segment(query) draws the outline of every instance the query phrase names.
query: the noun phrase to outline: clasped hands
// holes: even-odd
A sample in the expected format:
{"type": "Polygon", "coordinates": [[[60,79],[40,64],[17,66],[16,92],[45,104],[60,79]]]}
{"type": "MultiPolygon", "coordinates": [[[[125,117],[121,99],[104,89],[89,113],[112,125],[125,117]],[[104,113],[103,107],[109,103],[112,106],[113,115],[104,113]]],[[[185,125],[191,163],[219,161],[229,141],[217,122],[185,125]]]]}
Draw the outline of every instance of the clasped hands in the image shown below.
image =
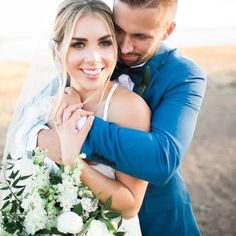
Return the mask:
{"type": "Polygon", "coordinates": [[[49,124],[50,128],[55,128],[57,134],[59,138],[59,142],[61,153],[61,160],[62,164],[67,165],[73,165],[78,157],[82,146],[92,126],[94,118],[94,113],[89,111],[82,110],[83,105],[81,102],[79,93],[71,87],[67,87],[60,106],[55,117],[54,123],[52,120],[49,124]],[[84,120],[84,124],[78,130],[78,122],[85,117],[88,118],[84,120]]]}

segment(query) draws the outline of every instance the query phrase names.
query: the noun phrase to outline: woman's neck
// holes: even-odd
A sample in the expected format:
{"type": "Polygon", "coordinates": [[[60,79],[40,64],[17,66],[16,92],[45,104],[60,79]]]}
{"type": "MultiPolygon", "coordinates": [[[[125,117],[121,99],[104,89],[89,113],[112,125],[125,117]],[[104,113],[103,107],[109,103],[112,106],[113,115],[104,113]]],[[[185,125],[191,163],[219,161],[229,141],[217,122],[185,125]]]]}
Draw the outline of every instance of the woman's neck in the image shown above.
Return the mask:
{"type": "Polygon", "coordinates": [[[78,92],[80,96],[81,102],[85,105],[83,106],[85,110],[89,110],[95,112],[96,114],[96,110],[99,109],[100,106],[106,97],[107,91],[111,90],[110,89],[111,83],[108,83],[106,87],[107,88],[102,87],[95,90],[88,90],[82,89],[77,86],[75,86],[72,84],[71,84],[78,92]]]}

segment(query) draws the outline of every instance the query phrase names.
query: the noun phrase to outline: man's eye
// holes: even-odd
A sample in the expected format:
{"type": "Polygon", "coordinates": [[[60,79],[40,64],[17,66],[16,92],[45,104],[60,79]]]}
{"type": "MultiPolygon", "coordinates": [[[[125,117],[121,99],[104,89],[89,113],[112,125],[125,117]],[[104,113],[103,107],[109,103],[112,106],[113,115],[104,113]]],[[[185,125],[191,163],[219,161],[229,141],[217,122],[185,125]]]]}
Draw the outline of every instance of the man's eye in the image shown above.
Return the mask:
{"type": "Polygon", "coordinates": [[[110,40],[103,40],[105,41],[101,41],[99,44],[103,47],[108,47],[112,45],[112,41],[110,40]]]}
{"type": "Polygon", "coordinates": [[[143,40],[149,38],[145,35],[135,35],[135,38],[139,40],[143,40]]]}
{"type": "Polygon", "coordinates": [[[72,45],[71,46],[75,48],[82,48],[86,45],[82,42],[75,42],[77,43],[72,43],[72,45]]]}
{"type": "Polygon", "coordinates": [[[122,31],[119,27],[115,27],[116,34],[117,33],[121,33],[122,31]]]}

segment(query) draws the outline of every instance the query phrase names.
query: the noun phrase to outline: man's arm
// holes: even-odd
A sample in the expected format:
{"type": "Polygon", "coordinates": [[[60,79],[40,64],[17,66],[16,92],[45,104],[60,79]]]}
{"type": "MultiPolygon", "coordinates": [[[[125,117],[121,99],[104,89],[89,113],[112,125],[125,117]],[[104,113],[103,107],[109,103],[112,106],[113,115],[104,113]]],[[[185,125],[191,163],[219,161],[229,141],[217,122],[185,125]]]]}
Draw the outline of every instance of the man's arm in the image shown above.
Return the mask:
{"type": "MultiPolygon", "coordinates": [[[[114,168],[120,171],[139,178],[146,180],[151,183],[158,185],[165,184],[171,177],[180,163],[191,141],[195,127],[199,110],[201,105],[205,90],[205,78],[189,78],[185,82],[175,85],[169,87],[167,91],[163,94],[161,101],[156,107],[152,107],[152,114],[151,133],[124,128],[120,128],[116,125],[112,123],[108,123],[98,118],[95,119],[94,124],[83,147],[82,151],[86,153],[89,159],[95,161],[110,165],[114,168]]],[[[151,96],[154,101],[157,91],[157,89],[151,96]]]]}
{"type": "Polygon", "coordinates": [[[40,130],[38,134],[37,145],[40,149],[44,150],[48,150],[48,155],[51,160],[59,164],[62,164],[61,153],[60,143],[59,138],[55,129],[56,128],[52,128],[50,129],[44,129],[40,130]]]}

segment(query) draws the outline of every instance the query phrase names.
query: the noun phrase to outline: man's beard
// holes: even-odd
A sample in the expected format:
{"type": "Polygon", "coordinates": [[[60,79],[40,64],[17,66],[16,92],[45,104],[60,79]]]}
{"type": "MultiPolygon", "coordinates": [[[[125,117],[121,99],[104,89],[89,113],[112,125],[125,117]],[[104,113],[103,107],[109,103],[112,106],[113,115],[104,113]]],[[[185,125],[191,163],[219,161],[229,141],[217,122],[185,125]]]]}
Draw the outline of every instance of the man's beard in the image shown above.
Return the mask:
{"type": "Polygon", "coordinates": [[[128,66],[134,66],[139,65],[145,62],[151,58],[155,53],[155,50],[153,53],[149,53],[148,55],[148,53],[144,55],[137,53],[129,53],[125,55],[130,56],[135,56],[138,58],[132,61],[128,61],[122,60],[121,56],[120,58],[120,52],[119,55],[119,61],[124,64],[128,66]]]}

